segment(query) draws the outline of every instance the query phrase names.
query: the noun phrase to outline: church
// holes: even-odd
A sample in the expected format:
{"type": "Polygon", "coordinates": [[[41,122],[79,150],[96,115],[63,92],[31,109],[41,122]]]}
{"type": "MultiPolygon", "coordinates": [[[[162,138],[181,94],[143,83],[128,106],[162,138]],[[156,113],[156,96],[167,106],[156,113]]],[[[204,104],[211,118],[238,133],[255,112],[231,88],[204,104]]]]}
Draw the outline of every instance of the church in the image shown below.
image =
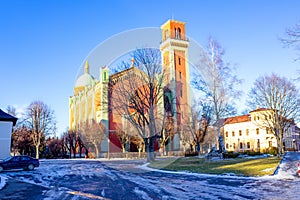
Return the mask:
{"type": "MultiPolygon", "coordinates": [[[[138,70],[134,65],[134,60],[129,68],[116,73],[110,74],[109,66],[99,66],[100,73],[99,77],[93,77],[90,73],[90,69],[88,60],[86,60],[83,74],[78,77],[75,84],[73,95],[69,97],[69,130],[77,130],[82,122],[94,120],[98,123],[104,124],[106,128],[106,139],[101,142],[101,153],[110,152],[122,152],[120,137],[116,133],[120,130],[127,128],[128,122],[124,123],[124,118],[116,113],[110,106],[113,100],[112,96],[113,92],[111,85],[121,80],[126,79],[126,76],[137,74],[138,70]]],[[[161,27],[161,41],[160,45],[161,61],[161,66],[166,73],[164,78],[165,96],[162,101],[156,103],[163,105],[158,105],[157,107],[172,116],[174,120],[172,121],[175,133],[170,140],[168,147],[170,151],[177,151],[181,149],[180,138],[180,126],[184,122],[183,117],[189,115],[189,111],[190,99],[189,100],[190,91],[189,87],[190,81],[190,75],[188,59],[188,51],[189,41],[186,36],[185,31],[185,23],[172,19],[164,23],[161,27]],[[168,100],[168,110],[164,107],[168,100]]],[[[136,151],[138,147],[133,146],[132,144],[128,150],[131,151],[136,151]]]]}

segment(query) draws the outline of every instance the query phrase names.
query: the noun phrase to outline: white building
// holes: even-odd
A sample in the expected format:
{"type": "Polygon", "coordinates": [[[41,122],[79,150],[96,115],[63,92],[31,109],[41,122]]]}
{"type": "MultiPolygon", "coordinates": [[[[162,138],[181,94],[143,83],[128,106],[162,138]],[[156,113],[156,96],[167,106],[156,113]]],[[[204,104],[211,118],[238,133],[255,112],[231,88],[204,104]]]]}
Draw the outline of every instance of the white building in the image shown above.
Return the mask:
{"type": "Polygon", "coordinates": [[[257,109],[253,111],[246,115],[231,117],[226,119],[224,123],[224,135],[225,147],[227,151],[239,151],[237,152],[251,151],[262,152],[272,147],[277,147],[277,141],[275,135],[271,132],[267,126],[263,126],[260,122],[267,119],[272,117],[267,113],[267,109],[257,109]]]}
{"type": "Polygon", "coordinates": [[[0,109],[0,159],[4,159],[10,156],[11,143],[12,127],[16,124],[17,118],[14,117],[6,113],[0,109]]]}

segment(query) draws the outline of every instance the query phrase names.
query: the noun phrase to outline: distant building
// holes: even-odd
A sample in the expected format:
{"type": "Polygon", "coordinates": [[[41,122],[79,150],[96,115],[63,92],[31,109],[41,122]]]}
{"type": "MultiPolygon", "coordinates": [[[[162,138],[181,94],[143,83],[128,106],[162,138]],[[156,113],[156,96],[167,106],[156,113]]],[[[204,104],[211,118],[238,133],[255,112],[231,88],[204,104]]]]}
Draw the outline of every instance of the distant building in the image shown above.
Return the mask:
{"type": "MultiPolygon", "coordinates": [[[[100,67],[100,77],[98,78],[92,76],[89,72],[89,64],[87,60],[84,67],[84,72],[77,80],[74,89],[74,94],[69,99],[69,130],[76,130],[82,123],[95,119],[98,123],[102,122],[106,127],[109,140],[101,143],[101,152],[107,152],[108,150],[112,152],[121,152],[120,142],[115,133],[120,129],[124,129],[124,118],[112,110],[110,106],[112,104],[110,95],[114,94],[112,85],[122,83],[122,80],[126,80],[126,76],[136,73],[137,69],[133,66],[130,68],[114,74],[109,74],[109,67],[100,67]]],[[[162,34],[162,39],[160,47],[163,68],[166,74],[164,94],[163,105],[159,108],[164,108],[164,105],[168,104],[167,115],[174,117],[174,125],[176,133],[169,143],[169,150],[180,150],[179,133],[183,116],[188,115],[189,109],[189,88],[190,76],[188,58],[188,48],[189,42],[185,34],[185,23],[174,20],[169,20],[161,26],[162,34]]]]}
{"type": "Polygon", "coordinates": [[[0,159],[4,159],[10,156],[11,146],[12,127],[16,125],[17,120],[18,119],[14,117],[5,112],[0,109],[0,149],[0,159]]]}
{"type": "MultiPolygon", "coordinates": [[[[270,130],[267,124],[262,125],[261,121],[271,119],[271,115],[268,109],[261,108],[251,111],[249,114],[227,118],[224,123],[224,127],[225,149],[228,151],[235,151],[239,152],[250,151],[262,152],[272,147],[277,147],[277,141],[275,136],[270,130]]],[[[293,137],[295,130],[294,125],[292,122],[284,133],[283,138],[285,149],[293,149],[293,137]]]]}

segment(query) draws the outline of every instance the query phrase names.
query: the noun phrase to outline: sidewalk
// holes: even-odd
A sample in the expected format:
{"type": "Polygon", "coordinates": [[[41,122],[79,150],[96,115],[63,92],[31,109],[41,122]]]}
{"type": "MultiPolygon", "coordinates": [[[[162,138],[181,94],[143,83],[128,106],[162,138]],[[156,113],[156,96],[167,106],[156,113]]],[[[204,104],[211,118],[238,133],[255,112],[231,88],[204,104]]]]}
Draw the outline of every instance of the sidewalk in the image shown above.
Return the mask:
{"type": "Polygon", "coordinates": [[[292,179],[292,180],[300,178],[299,177],[297,171],[298,167],[298,163],[300,163],[300,152],[286,152],[284,157],[283,157],[282,161],[279,166],[277,172],[274,176],[279,178],[282,179],[292,179]]]}

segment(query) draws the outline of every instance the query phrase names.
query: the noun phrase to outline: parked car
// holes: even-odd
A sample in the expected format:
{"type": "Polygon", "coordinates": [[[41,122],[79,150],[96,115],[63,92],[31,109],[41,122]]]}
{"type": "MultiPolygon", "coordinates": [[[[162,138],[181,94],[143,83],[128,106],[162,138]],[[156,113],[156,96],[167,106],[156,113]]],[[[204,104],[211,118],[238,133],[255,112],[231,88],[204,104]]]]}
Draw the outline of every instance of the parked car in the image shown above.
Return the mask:
{"type": "Polygon", "coordinates": [[[0,161],[0,172],[4,171],[2,170],[20,169],[29,170],[33,170],[35,167],[39,167],[39,160],[31,157],[30,156],[26,156],[20,155],[22,156],[15,156],[9,157],[2,161],[0,161]]]}

